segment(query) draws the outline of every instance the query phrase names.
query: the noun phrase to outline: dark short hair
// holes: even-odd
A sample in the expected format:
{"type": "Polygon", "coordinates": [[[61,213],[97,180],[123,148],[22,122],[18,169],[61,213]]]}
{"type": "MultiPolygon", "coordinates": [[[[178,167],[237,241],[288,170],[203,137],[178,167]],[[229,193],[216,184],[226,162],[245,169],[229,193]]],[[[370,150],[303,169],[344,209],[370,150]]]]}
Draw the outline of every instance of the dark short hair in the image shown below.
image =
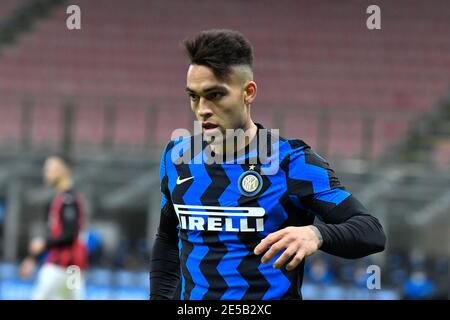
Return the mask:
{"type": "Polygon", "coordinates": [[[228,77],[231,71],[231,66],[244,65],[253,68],[253,51],[250,42],[240,33],[236,31],[225,29],[213,29],[201,32],[193,38],[184,41],[184,45],[190,60],[191,64],[203,65],[211,68],[215,76],[219,79],[224,79],[228,77]]]}

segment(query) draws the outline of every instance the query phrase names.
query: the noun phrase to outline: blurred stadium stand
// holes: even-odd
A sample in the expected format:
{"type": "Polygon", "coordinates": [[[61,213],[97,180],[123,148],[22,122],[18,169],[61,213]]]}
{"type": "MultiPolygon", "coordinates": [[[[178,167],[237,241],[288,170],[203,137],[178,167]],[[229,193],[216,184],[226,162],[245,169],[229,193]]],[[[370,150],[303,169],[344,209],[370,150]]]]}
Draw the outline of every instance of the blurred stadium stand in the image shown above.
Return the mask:
{"type": "MultiPolygon", "coordinates": [[[[40,170],[44,156],[53,151],[66,151],[75,159],[75,180],[87,197],[90,232],[97,234],[98,249],[92,251],[93,268],[89,272],[88,298],[140,298],[148,279],[137,272],[146,266],[159,215],[158,161],[161,150],[175,128],[192,128],[192,117],[184,91],[187,62],[180,45],[181,41],[203,29],[225,27],[242,31],[253,44],[255,52],[255,76],[259,90],[253,109],[254,118],[268,127],[279,128],[285,137],[300,137],[329,159],[344,183],[384,223],[389,239],[387,253],[375,255],[372,262],[382,266],[383,278],[392,290],[368,296],[347,275],[356,273],[355,267],[327,260],[334,272],[333,286],[329,290],[305,275],[305,298],[412,298],[404,292],[411,274],[425,270],[435,283],[433,297],[448,297],[448,254],[450,250],[450,58],[450,7],[448,1],[379,1],[382,11],[382,31],[369,32],[365,27],[367,1],[257,1],[214,1],[76,0],[82,11],[82,31],[71,31],[66,28],[66,1],[1,1],[0,14],[0,61],[0,258],[6,277],[0,281],[0,289],[4,297],[6,285],[20,296],[30,283],[13,280],[11,265],[24,255],[29,235],[42,233],[46,206],[53,193],[42,186],[40,170]],[[427,264],[413,269],[409,260],[414,248],[425,252],[427,264]]],[[[417,274],[408,288],[417,288],[423,274],[417,274]]]]}
{"type": "Polygon", "coordinates": [[[0,134],[2,140],[20,141],[20,121],[24,116],[20,110],[27,96],[31,105],[40,111],[31,115],[32,137],[37,143],[51,139],[49,143],[59,143],[62,122],[56,121],[63,111],[64,97],[75,97],[75,127],[72,132],[77,143],[100,145],[108,131],[104,125],[114,123],[114,130],[109,138],[113,144],[146,146],[149,142],[164,144],[174,127],[186,127],[191,120],[184,91],[186,60],[180,47],[181,40],[203,29],[221,25],[244,31],[254,45],[256,57],[256,78],[260,86],[256,116],[269,126],[281,127],[287,136],[301,136],[308,141],[327,144],[320,147],[329,155],[361,157],[365,123],[372,123],[371,134],[375,137],[370,156],[377,156],[407,131],[408,125],[423,112],[431,109],[436,99],[448,89],[449,75],[447,31],[449,27],[447,1],[434,1],[432,7],[421,1],[383,4],[383,27],[386,31],[369,33],[361,24],[361,6],[352,3],[338,4],[328,1],[313,5],[299,1],[282,1],[277,6],[262,0],[256,5],[235,0],[222,4],[199,0],[179,1],[132,1],[125,4],[121,1],[100,0],[94,1],[75,1],[83,10],[82,31],[74,32],[65,28],[65,6],[53,11],[49,18],[38,20],[31,31],[21,37],[18,44],[2,49],[0,87],[3,96],[11,95],[3,108],[19,110],[6,121],[13,132],[0,134]],[[325,118],[333,123],[325,137],[318,138],[321,133],[316,124],[325,118]],[[195,12],[200,7],[211,14],[197,20],[195,12]],[[104,114],[108,106],[114,110],[109,122],[104,114]],[[151,117],[145,116],[147,108],[153,108],[151,117]],[[311,112],[308,116],[299,116],[305,109],[311,112]],[[253,11],[250,22],[245,11],[253,11]],[[150,129],[147,119],[154,122],[150,129]],[[348,126],[341,128],[343,120],[348,126]]]}
{"type": "Polygon", "coordinates": [[[20,7],[21,4],[25,3],[25,0],[20,1],[14,0],[5,0],[1,2],[0,7],[0,21],[5,21],[3,20],[8,19],[11,14],[20,7]]]}

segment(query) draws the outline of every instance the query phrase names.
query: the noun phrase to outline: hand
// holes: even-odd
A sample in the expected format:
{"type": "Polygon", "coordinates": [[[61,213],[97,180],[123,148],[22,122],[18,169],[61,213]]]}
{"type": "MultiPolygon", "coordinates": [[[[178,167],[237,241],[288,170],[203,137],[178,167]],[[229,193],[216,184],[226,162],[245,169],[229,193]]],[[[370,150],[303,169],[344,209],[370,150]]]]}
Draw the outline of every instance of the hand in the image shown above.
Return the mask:
{"type": "Polygon", "coordinates": [[[34,271],[35,267],[35,261],[33,258],[29,257],[26,257],[22,263],[21,262],[19,273],[21,278],[26,279],[30,278],[34,271]]]}
{"type": "Polygon", "coordinates": [[[320,233],[316,227],[312,226],[306,226],[302,227],[287,227],[276,232],[270,234],[265,238],[255,247],[254,252],[257,256],[267,251],[261,259],[261,263],[266,263],[272,260],[277,253],[282,250],[285,249],[281,256],[277,259],[273,265],[273,268],[279,268],[282,266],[292,257],[292,259],[286,267],[287,271],[292,270],[297,267],[304,258],[314,253],[320,248],[322,241],[320,233]]]}
{"type": "Polygon", "coordinates": [[[37,256],[41,254],[45,249],[46,244],[44,239],[40,238],[34,238],[31,242],[29,247],[29,251],[32,256],[37,256]]]}

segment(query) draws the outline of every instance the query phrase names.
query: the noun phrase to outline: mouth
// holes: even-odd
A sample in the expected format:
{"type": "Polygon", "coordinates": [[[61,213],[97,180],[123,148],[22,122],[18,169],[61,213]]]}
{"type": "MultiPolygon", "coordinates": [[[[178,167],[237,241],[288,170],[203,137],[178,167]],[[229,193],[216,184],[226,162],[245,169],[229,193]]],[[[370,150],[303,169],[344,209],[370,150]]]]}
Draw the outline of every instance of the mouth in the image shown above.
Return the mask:
{"type": "Polygon", "coordinates": [[[202,122],[202,128],[206,131],[218,128],[219,126],[217,124],[210,122],[202,122]]]}

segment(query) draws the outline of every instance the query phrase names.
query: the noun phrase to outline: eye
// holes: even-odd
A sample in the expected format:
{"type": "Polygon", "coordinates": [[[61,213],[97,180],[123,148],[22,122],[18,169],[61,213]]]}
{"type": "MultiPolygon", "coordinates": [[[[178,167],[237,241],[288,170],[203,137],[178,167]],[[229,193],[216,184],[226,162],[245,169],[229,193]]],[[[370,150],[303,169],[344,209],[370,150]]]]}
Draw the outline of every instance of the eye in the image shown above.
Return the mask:
{"type": "Polygon", "coordinates": [[[225,96],[225,93],[221,92],[214,92],[210,94],[207,97],[208,100],[212,100],[213,101],[219,100],[225,96]]]}
{"type": "Polygon", "coordinates": [[[199,98],[199,96],[194,94],[189,94],[189,97],[192,102],[197,102],[199,98]]]}

